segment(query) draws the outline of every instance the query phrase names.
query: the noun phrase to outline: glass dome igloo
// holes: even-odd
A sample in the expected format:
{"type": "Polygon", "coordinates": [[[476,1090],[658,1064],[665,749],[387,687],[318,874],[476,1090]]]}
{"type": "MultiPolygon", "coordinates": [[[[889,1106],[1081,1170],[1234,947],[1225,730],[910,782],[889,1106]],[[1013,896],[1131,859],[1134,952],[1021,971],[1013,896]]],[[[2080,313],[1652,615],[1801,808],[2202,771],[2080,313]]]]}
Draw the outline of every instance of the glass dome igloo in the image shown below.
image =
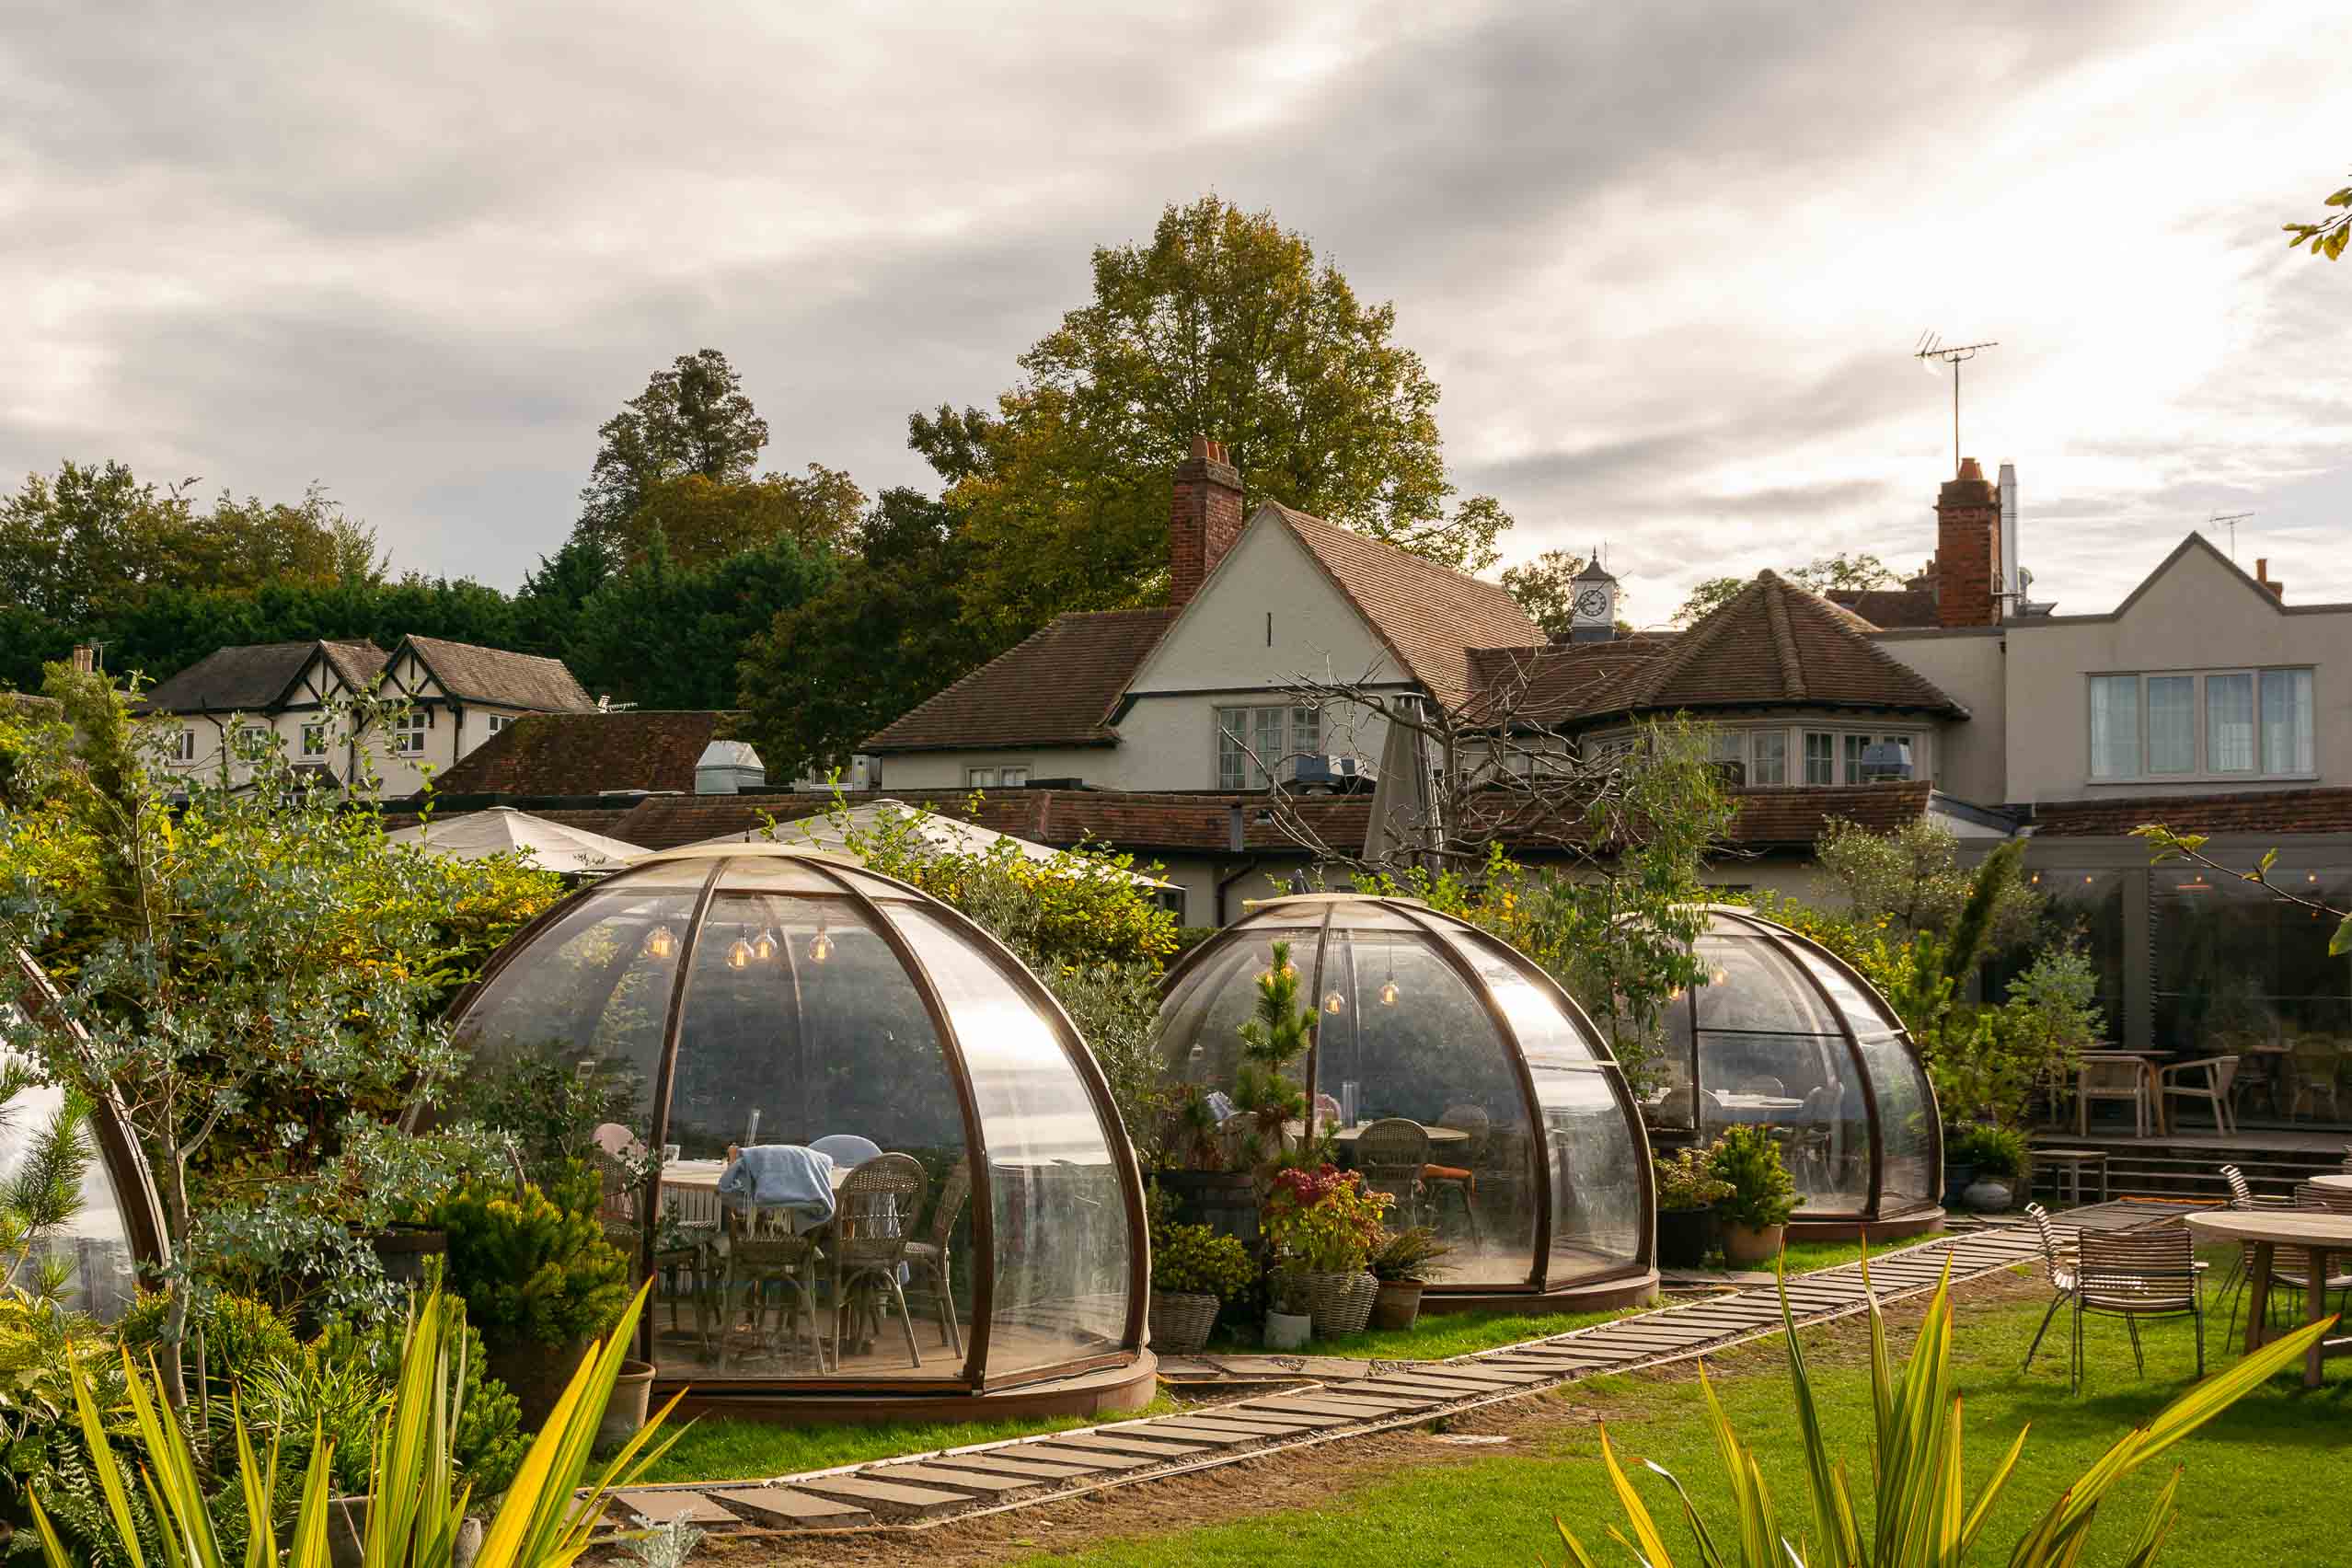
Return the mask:
{"type": "Polygon", "coordinates": [[[1910,1038],[1892,1009],[1867,981],[1820,944],[1745,908],[1712,905],[1694,952],[1710,969],[1708,983],[1684,991],[1666,1009],[1665,1078],[1644,1101],[1644,1112],[1662,1141],[1709,1141],[1734,1124],[1765,1125],[1780,1142],[1801,1198],[1792,1234],[1850,1231],[1862,1226],[1880,1235],[1929,1225],[1938,1217],[1942,1179],[1941,1126],[1933,1089],[1910,1038]]]}
{"type": "Polygon", "coordinates": [[[1290,1072],[1333,1129],[1337,1157],[1394,1199],[1391,1224],[1429,1223],[1453,1248],[1424,1298],[1431,1307],[1530,1294],[1633,1299],[1654,1287],[1654,1200],[1643,1125],[1620,1069],[1584,1012],[1536,963],[1475,927],[1411,900],[1349,894],[1307,894],[1253,903],[1242,917],[1185,957],[1163,986],[1161,1049],[1173,1077],[1212,1097],[1234,1088],[1240,1058],[1240,1025],[1251,1016],[1276,943],[1287,943],[1303,1004],[1318,1009],[1314,1040],[1302,1065],[1290,1072]]]}
{"type": "Polygon", "coordinates": [[[973,1394],[1090,1375],[1092,1387],[1151,1377],[1144,1353],[1143,1204],[1137,1166],[1097,1066],[1049,992],[999,944],[947,905],[842,856],[775,845],[720,845],[659,853],[573,894],[509,941],[455,1010],[455,1030],[480,1091],[552,1084],[571,1112],[569,1134],[605,1171],[605,1229],[656,1283],[640,1344],[665,1383],[690,1382],[698,1394],[973,1394]]]}
{"type": "MultiPolygon", "coordinates": [[[[71,1216],[47,1232],[33,1250],[44,1262],[64,1262],[68,1270],[61,1297],[66,1306],[110,1323],[134,1304],[143,1269],[159,1267],[164,1260],[164,1222],[147,1163],[111,1096],[93,1100],[76,1135],[89,1158],[79,1184],[79,1205],[71,1216]]],[[[0,1182],[14,1178],[65,1101],[63,1088],[34,1084],[8,1101],[0,1116],[0,1182]]],[[[0,1020],[46,1018],[53,1023],[64,1016],[47,974],[20,949],[13,952],[15,974],[0,967],[0,1020]]],[[[62,1026],[78,1035],[78,1026],[67,1020],[62,1026]]]]}

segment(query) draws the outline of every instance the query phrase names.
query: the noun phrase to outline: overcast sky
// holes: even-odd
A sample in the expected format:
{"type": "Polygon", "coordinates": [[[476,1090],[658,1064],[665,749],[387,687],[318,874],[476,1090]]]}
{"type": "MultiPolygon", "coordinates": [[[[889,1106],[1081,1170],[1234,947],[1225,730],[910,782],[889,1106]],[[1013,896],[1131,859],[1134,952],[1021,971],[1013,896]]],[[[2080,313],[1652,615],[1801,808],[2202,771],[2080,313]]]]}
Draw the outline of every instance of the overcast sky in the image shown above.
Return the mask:
{"type": "Polygon", "coordinates": [[[0,13],[0,475],[118,456],[146,476],[287,497],[314,478],[378,529],[397,565],[512,585],[568,532],[602,421],[679,352],[723,348],[775,432],[768,464],[845,466],[870,490],[930,477],[903,444],[910,409],[988,400],[1014,377],[1013,357],[1086,296],[1089,248],[1146,236],[1161,205],[1213,190],[1312,236],[1432,365],[1455,476],[1516,513],[1510,557],[1605,540],[1639,622],[1663,620],[1690,581],[1855,548],[1909,569],[1931,550],[1933,489],[1952,469],[1949,388],[1906,358],[1921,329],[2001,344],[1968,368],[1962,432],[1969,454],[2020,466],[2024,560],[2063,611],[2106,608],[2209,513],[2249,510],[2239,557],[2268,556],[2293,600],[2352,599],[2352,392],[2341,368],[2352,268],[2288,253],[2277,225],[2312,214],[2352,164],[2340,71],[2352,34],[2342,6],[2094,5],[1165,6],[874,5],[513,6],[171,6],[18,3],[0,13]]]}

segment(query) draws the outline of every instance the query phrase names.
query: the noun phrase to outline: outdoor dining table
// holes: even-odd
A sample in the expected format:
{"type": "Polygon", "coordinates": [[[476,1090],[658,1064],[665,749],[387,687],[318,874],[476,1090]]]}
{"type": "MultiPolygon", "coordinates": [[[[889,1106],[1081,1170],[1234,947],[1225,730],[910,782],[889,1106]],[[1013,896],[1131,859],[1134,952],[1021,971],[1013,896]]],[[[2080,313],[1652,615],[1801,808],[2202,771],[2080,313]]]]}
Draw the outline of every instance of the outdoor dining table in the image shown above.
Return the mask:
{"type": "Polygon", "coordinates": [[[2310,1178],[2312,1184],[2329,1191],[2352,1193],[2352,1173],[2323,1174],[2310,1178]]]}
{"type": "MultiPolygon", "coordinates": [[[[2297,1210],[2277,1212],[2237,1211],[2189,1214],[2185,1219],[2191,1232],[2200,1242],[2247,1243],[2252,1251],[2244,1349],[2249,1355],[2262,1344],[2266,1328],[2266,1309],[2277,1250],[2286,1248],[2303,1251],[2306,1262],[2305,1322],[2318,1321],[2325,1316],[2329,1256],[2352,1256],[2352,1216],[2297,1210]]],[[[2315,1342],[2307,1353],[2304,1379],[2307,1387],[2320,1387],[2326,1345],[2315,1342]]]]}
{"type": "Polygon", "coordinates": [[[1715,1092],[1710,1094],[1718,1120],[1752,1124],[1768,1124],[1784,1119],[1789,1113],[1801,1110],[1804,1104],[1804,1099],[1762,1094],[1715,1092]]]}
{"type": "MultiPolygon", "coordinates": [[[[663,1164],[660,1175],[664,1191],[680,1196],[680,1216],[688,1222],[716,1223],[720,1216],[719,1182],[732,1162],[721,1159],[687,1159],[663,1164]]],[[[836,1194],[854,1167],[836,1162],[830,1173],[831,1184],[836,1194]]]]}

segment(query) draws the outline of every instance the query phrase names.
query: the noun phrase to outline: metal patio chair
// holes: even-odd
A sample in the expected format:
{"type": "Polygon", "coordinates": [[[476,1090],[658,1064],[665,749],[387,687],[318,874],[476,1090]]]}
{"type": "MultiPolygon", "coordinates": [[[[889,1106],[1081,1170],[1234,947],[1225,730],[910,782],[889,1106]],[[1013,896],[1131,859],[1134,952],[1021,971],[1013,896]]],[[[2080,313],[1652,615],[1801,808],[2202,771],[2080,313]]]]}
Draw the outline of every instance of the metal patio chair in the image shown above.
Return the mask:
{"type": "Polygon", "coordinates": [[[2072,1299],[2078,1280],[2078,1251],[2061,1244],[2046,1210],[2037,1203],[2028,1203],[2024,1212],[2035,1226],[2041,1243],[2047,1279],[2054,1295],[2030,1345],[2021,1371],[2030,1371],[2031,1364],[2057,1311],[2072,1299]]]}
{"type": "Polygon", "coordinates": [[[2205,1101],[2210,1104],[2218,1131],[2227,1134],[2236,1130],[2231,1101],[2233,1083],[2238,1072],[2240,1057],[2227,1054],[2156,1068],[2158,1093],[2162,1111],[2160,1119],[2177,1129],[2179,1124],[2173,1120],[2169,1102],[2174,1099],[2205,1101]]]}
{"type": "Polygon", "coordinates": [[[2145,1377],[2144,1353],[2137,1326],[2141,1318],[2189,1316],[2195,1323],[2197,1378],[2205,1375],[2204,1323],[2200,1280],[2191,1235],[2184,1228],[2118,1234],[2084,1230],[2080,1236],[2077,1283],[2073,1297],[2074,1325],[2072,1389],[2079,1393],[2084,1368],[2084,1319],[2091,1315],[2116,1316],[2126,1320],[2139,1376],[2145,1377]]]}

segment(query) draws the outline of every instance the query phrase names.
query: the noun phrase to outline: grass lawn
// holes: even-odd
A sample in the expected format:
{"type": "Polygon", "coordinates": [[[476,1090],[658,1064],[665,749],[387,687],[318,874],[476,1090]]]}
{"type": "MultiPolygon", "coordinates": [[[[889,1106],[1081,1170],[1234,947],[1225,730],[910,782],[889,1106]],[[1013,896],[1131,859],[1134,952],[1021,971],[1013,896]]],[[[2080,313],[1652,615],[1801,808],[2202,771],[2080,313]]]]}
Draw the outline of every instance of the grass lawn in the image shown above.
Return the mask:
{"type": "MultiPolygon", "coordinates": [[[[1322,1505],[1198,1528],[1103,1542],[1076,1555],[1029,1558],[1033,1565],[1253,1564],[1270,1562],[1491,1563],[1561,1561],[1551,1517],[1566,1517],[1602,1561],[1631,1562],[1605,1535],[1616,1519],[1592,1424],[1573,1415],[1585,1409],[1605,1419],[1620,1454],[1656,1460],[1688,1485],[1721,1541],[1725,1517],[1712,1445],[1689,1377],[1659,1372],[1593,1378],[1551,1396],[1549,1419],[1521,1422],[1498,1457],[1407,1466],[1353,1482],[1339,1474],[1322,1505]]],[[[2249,1396],[2111,1499],[2085,1562],[2116,1562],[2172,1464],[2185,1466],[2181,1520],[2162,1560],[2204,1568],[2273,1568],[2352,1560],[2352,1364],[2337,1361],[2316,1392],[2285,1377],[2249,1396]]],[[[2047,1297],[2006,1282],[1959,1296],[1954,1356],[1971,1436],[1964,1456],[1972,1494],[2022,1425],[2032,1424],[2024,1458],[1991,1516],[1975,1561],[1999,1562],[2025,1528],[2128,1425],[2150,1417],[2191,1380],[2195,1350],[2186,1322],[2144,1325],[2149,1376],[2137,1376],[2124,1324],[2109,1319],[2087,1321],[2088,1372],[2082,1395],[2069,1393],[2067,1317],[2060,1315],[2030,1375],[2018,1366],[2047,1297]]],[[[1775,1340],[1725,1353],[1713,1367],[1730,1417],[1759,1452],[1767,1481],[1793,1531],[1808,1513],[1801,1454],[1792,1437],[1783,1348],[1775,1340]]],[[[1850,1328],[1805,1331],[1816,1393],[1833,1451],[1845,1457],[1867,1506],[1869,1380],[1858,1334],[1850,1328]]],[[[1646,1474],[1637,1482],[1685,1563],[1697,1560],[1665,1482],[1646,1474]]],[[[2219,1313],[2207,1330],[2209,1365],[2226,1357],[2219,1313]]],[[[1896,1328],[1897,1351],[1908,1350],[1907,1320],[1896,1328]]]]}
{"type": "Polygon", "coordinates": [[[798,1427],[741,1418],[708,1417],[696,1421],[646,1479],[653,1482],[767,1478],[981,1443],[994,1442],[1099,1424],[1105,1419],[1135,1419],[1171,1413],[1180,1406],[1162,1398],[1134,1416],[1109,1418],[1068,1416],[963,1423],[893,1423],[798,1427]]]}

